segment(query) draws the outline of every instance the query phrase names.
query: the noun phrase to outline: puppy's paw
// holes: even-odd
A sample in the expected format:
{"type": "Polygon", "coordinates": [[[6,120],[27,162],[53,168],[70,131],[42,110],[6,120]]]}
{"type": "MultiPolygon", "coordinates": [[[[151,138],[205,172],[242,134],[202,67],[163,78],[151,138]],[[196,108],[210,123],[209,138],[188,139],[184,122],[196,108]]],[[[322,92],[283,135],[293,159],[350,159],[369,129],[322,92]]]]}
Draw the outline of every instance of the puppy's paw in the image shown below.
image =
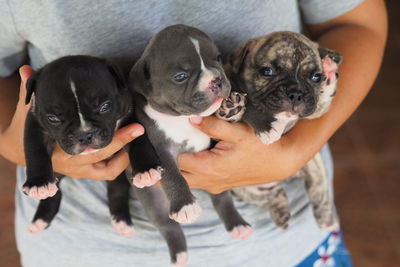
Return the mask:
{"type": "Polygon", "coordinates": [[[117,233],[127,237],[133,236],[135,233],[133,225],[130,225],[124,221],[120,220],[121,221],[112,220],[112,225],[117,233]]]}
{"type": "Polygon", "coordinates": [[[231,122],[236,122],[240,121],[245,111],[245,106],[246,102],[245,99],[246,99],[244,94],[241,94],[236,92],[232,92],[229,97],[229,98],[224,100],[221,105],[221,106],[217,112],[215,113],[218,118],[231,122]]]}
{"type": "Polygon", "coordinates": [[[186,265],[188,261],[188,256],[187,252],[180,252],[176,254],[176,262],[172,262],[171,265],[171,267],[182,267],[186,265]]]}
{"type": "Polygon", "coordinates": [[[230,232],[231,237],[235,239],[240,239],[244,240],[248,238],[252,235],[253,231],[252,227],[248,225],[239,225],[235,227],[234,227],[230,232]]]}
{"type": "Polygon", "coordinates": [[[140,188],[151,186],[157,183],[162,177],[163,168],[159,166],[154,169],[152,168],[149,170],[145,172],[137,173],[132,179],[132,184],[137,187],[140,188]]]}
{"type": "Polygon", "coordinates": [[[335,222],[331,224],[323,224],[319,225],[320,228],[329,232],[331,232],[338,231],[340,227],[339,223],[337,222],[335,222]]]}
{"type": "Polygon", "coordinates": [[[287,122],[283,120],[279,120],[279,119],[271,123],[271,129],[268,131],[260,132],[255,134],[260,138],[260,139],[263,144],[267,144],[268,145],[273,143],[280,139],[284,131],[287,124],[287,122]]]}
{"type": "Polygon", "coordinates": [[[201,207],[196,203],[192,203],[184,206],[177,212],[173,213],[170,214],[170,218],[180,223],[192,223],[201,215],[202,211],[201,207]]]}
{"type": "Polygon", "coordinates": [[[49,224],[43,220],[42,219],[38,219],[36,220],[30,224],[28,228],[28,232],[31,234],[37,234],[41,232],[48,227],[49,224]]]}
{"type": "Polygon", "coordinates": [[[43,185],[36,185],[32,183],[26,182],[23,186],[23,192],[27,195],[38,200],[47,199],[45,198],[52,197],[57,193],[58,189],[56,183],[47,183],[43,185]]]}

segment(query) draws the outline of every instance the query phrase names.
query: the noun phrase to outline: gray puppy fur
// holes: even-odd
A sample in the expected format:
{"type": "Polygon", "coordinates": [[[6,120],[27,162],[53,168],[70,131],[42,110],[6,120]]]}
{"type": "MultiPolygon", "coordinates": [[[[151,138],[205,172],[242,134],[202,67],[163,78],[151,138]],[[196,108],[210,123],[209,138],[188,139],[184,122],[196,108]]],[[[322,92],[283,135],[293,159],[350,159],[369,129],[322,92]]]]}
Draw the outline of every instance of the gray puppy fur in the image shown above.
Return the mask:
{"type": "MultiPolygon", "coordinates": [[[[232,55],[228,64],[229,76],[236,92],[232,92],[230,98],[223,103],[220,109],[216,114],[219,118],[233,122],[241,120],[250,124],[264,144],[271,144],[292,128],[299,119],[312,119],[320,117],[327,111],[334,96],[338,75],[336,71],[342,59],[340,53],[320,47],[303,35],[292,32],[276,32],[265,36],[249,40],[232,55]]],[[[332,199],[329,195],[327,173],[319,152],[308,164],[294,176],[304,178],[308,195],[313,208],[313,212],[319,226],[327,230],[333,230],[339,226],[332,199]]],[[[279,230],[284,230],[289,226],[290,213],[288,207],[288,200],[281,182],[238,188],[233,190],[241,199],[249,203],[268,207],[272,218],[279,230]]]]}
{"type": "MultiPolygon", "coordinates": [[[[195,221],[201,213],[201,208],[196,202],[185,179],[182,175],[178,166],[177,160],[179,153],[196,152],[210,148],[211,144],[211,138],[193,126],[189,121],[190,117],[208,116],[214,113],[220,106],[223,99],[229,96],[231,86],[224,72],[219,51],[216,46],[208,36],[198,29],[182,25],[175,25],[165,28],[151,39],[144,52],[130,72],[129,83],[131,89],[135,95],[137,118],[144,127],[157,155],[145,155],[147,169],[140,166],[132,166],[132,183],[138,188],[153,188],[153,184],[160,180],[164,194],[159,195],[159,200],[163,205],[163,210],[149,212],[153,213],[164,212],[169,212],[170,218],[180,223],[190,223],[195,221]]],[[[229,191],[215,195],[209,194],[216,211],[233,238],[243,239],[249,237],[252,232],[252,228],[239,214],[235,208],[229,191]]],[[[130,151],[138,150],[138,146],[131,146],[130,151]]]]}

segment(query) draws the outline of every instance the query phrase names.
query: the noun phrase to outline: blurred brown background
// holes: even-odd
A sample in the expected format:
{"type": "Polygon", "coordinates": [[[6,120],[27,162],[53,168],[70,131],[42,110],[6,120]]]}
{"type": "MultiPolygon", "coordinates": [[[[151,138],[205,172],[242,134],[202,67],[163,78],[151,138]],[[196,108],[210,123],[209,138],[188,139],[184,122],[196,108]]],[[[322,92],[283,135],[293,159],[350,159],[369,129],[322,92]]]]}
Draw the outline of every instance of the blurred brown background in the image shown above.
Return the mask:
{"type": "MultiPolygon", "coordinates": [[[[400,106],[400,1],[396,0],[387,1],[390,24],[388,44],[381,73],[371,92],[358,110],[332,138],[330,143],[335,163],[335,190],[336,204],[340,214],[342,227],[346,243],[352,255],[354,266],[359,267],[389,267],[400,266],[400,106]]],[[[14,208],[15,167],[0,157],[0,266],[5,267],[19,266],[18,252],[16,251],[13,225],[14,208]]]]}

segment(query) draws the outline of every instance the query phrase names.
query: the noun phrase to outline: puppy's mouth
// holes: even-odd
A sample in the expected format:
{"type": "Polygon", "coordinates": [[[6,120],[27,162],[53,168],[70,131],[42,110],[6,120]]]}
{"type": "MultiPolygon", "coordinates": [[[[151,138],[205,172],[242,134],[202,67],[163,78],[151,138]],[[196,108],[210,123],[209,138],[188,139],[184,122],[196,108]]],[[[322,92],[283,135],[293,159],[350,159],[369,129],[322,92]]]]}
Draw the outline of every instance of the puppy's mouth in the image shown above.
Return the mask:
{"type": "Polygon", "coordinates": [[[206,110],[197,115],[198,116],[204,117],[209,116],[216,112],[220,107],[222,103],[223,99],[222,97],[218,97],[206,110]]]}
{"type": "Polygon", "coordinates": [[[89,147],[88,147],[86,148],[80,153],[78,154],[81,155],[85,155],[97,152],[101,149],[96,149],[89,147]]]}

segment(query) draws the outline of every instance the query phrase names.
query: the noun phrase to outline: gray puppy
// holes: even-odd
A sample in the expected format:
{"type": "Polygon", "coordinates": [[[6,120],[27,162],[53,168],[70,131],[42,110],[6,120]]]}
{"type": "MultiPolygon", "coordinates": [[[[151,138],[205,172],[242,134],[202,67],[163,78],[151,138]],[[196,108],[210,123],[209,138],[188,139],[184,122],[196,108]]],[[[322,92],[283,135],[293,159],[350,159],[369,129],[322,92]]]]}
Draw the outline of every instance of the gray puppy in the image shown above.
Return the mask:
{"type": "MultiPolygon", "coordinates": [[[[230,98],[223,103],[220,109],[216,114],[219,118],[233,122],[241,120],[249,124],[253,127],[256,134],[264,144],[270,144],[276,141],[285,133],[290,130],[299,119],[311,119],[320,117],[327,111],[334,95],[338,76],[337,68],[341,61],[341,55],[337,52],[320,47],[303,35],[292,32],[276,32],[259,38],[251,39],[242,46],[231,56],[229,68],[229,76],[236,92],[231,93],[230,98]]],[[[332,199],[329,195],[328,188],[327,173],[319,152],[303,169],[299,171],[296,175],[305,179],[306,187],[317,223],[323,229],[332,230],[338,227],[337,217],[335,213],[332,199]]],[[[279,229],[286,230],[290,216],[288,205],[288,200],[281,182],[238,188],[233,190],[241,199],[247,202],[268,207],[272,218],[279,229]]]]}
{"type": "MultiPolygon", "coordinates": [[[[200,206],[196,203],[187,183],[180,171],[177,162],[178,153],[195,152],[210,148],[211,144],[211,138],[191,125],[188,118],[199,116],[208,116],[214,113],[220,106],[224,98],[228,98],[231,86],[224,72],[219,51],[215,45],[207,35],[198,29],[182,25],[175,25],[166,28],[153,37],[150,41],[141,57],[132,69],[130,75],[130,87],[136,94],[137,107],[136,111],[139,122],[143,124],[147,134],[158,156],[156,157],[147,156],[147,161],[155,164],[147,164],[147,170],[139,166],[133,167],[133,184],[139,187],[149,186],[160,180],[170,206],[169,214],[172,219],[181,223],[190,223],[196,220],[201,212],[200,206]]],[[[247,238],[251,233],[251,228],[235,210],[229,191],[214,195],[210,195],[216,211],[224,223],[226,228],[234,238],[247,238]]],[[[138,149],[136,145],[132,150],[138,149]]]]}

